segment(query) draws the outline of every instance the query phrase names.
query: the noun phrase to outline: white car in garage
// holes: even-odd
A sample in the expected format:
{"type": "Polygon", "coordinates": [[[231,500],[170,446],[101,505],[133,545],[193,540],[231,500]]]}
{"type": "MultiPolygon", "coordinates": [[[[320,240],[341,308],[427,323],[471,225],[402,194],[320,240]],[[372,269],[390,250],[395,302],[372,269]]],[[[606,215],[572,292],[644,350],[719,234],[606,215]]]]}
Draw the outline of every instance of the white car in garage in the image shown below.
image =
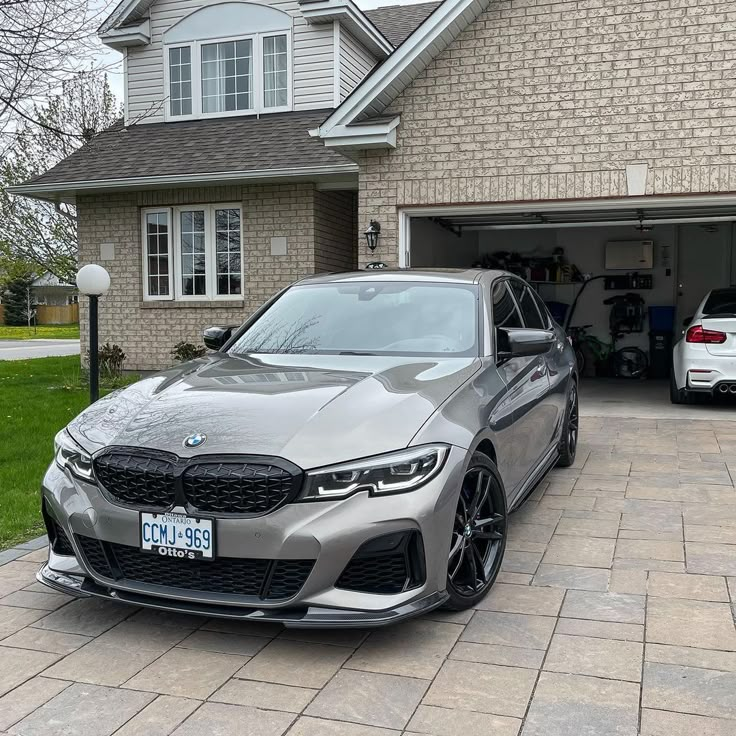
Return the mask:
{"type": "Polygon", "coordinates": [[[689,403],[704,395],[730,394],[736,396],[736,288],[714,290],[708,293],[693,317],[689,317],[684,321],[685,330],[682,338],[675,344],[673,352],[673,366],[670,383],[670,395],[672,403],[689,403]]]}

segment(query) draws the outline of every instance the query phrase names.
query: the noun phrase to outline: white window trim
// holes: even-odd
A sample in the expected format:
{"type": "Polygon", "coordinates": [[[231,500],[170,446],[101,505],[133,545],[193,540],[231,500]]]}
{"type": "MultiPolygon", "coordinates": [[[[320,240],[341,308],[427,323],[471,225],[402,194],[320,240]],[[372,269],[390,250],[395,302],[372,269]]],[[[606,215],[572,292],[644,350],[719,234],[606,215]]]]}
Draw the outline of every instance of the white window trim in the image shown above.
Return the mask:
{"type": "Polygon", "coordinates": [[[143,272],[143,301],[154,301],[202,302],[207,301],[226,302],[243,301],[246,285],[245,279],[243,229],[243,207],[241,202],[231,203],[195,204],[172,207],[144,208],[141,213],[143,272]],[[181,278],[182,272],[181,263],[180,213],[184,211],[195,211],[202,209],[205,213],[205,259],[206,293],[199,295],[183,295],[181,278]],[[215,211],[220,209],[238,209],[240,213],[240,262],[241,294],[217,294],[216,244],[216,224],[215,211]],[[148,270],[146,226],[146,214],[167,212],[169,219],[169,295],[149,295],[148,290],[148,270]]]}
{"type": "Polygon", "coordinates": [[[291,29],[284,29],[241,35],[236,35],[183,43],[164,44],[163,48],[164,64],[164,120],[169,122],[273,113],[291,111],[293,106],[293,38],[291,29]],[[201,70],[201,47],[204,45],[243,40],[251,40],[253,53],[253,84],[252,91],[254,106],[247,110],[206,113],[202,111],[201,70]],[[263,77],[264,72],[263,55],[263,37],[287,35],[287,105],[278,107],[263,107],[264,90],[263,77]],[[171,115],[169,49],[190,47],[192,99],[192,115],[171,115]]]}
{"type": "Polygon", "coordinates": [[[173,299],[174,288],[173,271],[174,267],[173,254],[173,219],[171,209],[166,207],[160,208],[146,208],[141,211],[141,229],[143,272],[143,289],[144,301],[169,301],[173,299]],[[150,214],[159,214],[164,212],[168,218],[168,235],[169,281],[169,295],[149,295],[148,248],[146,217],[150,214]]]}

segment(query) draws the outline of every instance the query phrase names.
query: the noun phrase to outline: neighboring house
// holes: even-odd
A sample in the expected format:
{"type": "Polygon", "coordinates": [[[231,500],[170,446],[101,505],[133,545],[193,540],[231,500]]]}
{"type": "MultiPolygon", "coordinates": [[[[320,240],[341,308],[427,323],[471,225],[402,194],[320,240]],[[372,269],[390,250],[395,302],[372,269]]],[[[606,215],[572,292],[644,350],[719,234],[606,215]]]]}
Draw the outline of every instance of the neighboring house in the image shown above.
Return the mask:
{"type": "Polygon", "coordinates": [[[175,341],[197,339],[202,326],[238,322],[288,282],[315,271],[349,269],[377,259],[392,265],[467,265],[494,247],[541,247],[543,228],[577,226],[600,229],[600,238],[612,239],[615,226],[641,238],[652,221],[679,250],[657,252],[658,282],[674,295],[678,263],[706,279],[736,280],[730,224],[736,217],[736,8],[719,0],[556,0],[455,0],[361,11],[349,0],[208,3],[200,0],[123,0],[99,31],[103,42],[123,51],[126,84],[125,120],[43,175],[13,190],[19,194],[77,203],[81,262],[100,262],[111,272],[112,289],[101,305],[101,337],[121,343],[132,368],[160,367],[175,341]],[[382,225],[378,249],[369,252],[361,233],[374,218],[382,225]],[[680,246],[693,242],[692,254],[680,246]]]}
{"type": "Polygon", "coordinates": [[[36,304],[46,306],[68,306],[78,303],[78,292],[75,284],[70,283],[63,281],[56,276],[50,273],[46,273],[34,279],[31,285],[31,290],[36,304]]]}

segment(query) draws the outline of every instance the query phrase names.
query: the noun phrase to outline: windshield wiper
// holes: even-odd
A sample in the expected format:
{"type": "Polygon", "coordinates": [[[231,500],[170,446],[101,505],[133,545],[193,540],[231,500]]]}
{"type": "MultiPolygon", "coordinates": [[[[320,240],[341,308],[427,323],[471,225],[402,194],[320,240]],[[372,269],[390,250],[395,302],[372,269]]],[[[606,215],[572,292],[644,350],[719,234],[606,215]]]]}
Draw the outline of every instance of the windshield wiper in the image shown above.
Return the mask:
{"type": "Polygon", "coordinates": [[[375,353],[362,351],[341,351],[337,354],[342,355],[367,356],[375,356],[375,353]]]}

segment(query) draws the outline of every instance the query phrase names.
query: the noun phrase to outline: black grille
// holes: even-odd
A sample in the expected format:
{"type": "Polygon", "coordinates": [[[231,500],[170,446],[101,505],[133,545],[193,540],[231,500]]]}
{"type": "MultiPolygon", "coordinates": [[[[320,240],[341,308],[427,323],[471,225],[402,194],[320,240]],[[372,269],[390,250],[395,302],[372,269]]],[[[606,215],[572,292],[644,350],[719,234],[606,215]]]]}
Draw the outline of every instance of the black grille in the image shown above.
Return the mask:
{"type": "Polygon", "coordinates": [[[335,585],[339,588],[377,594],[395,594],[418,587],[425,581],[423,548],[420,535],[416,532],[404,532],[379,537],[363,544],[350,561],[335,585]]]}
{"type": "Polygon", "coordinates": [[[175,463],[171,460],[153,456],[125,453],[113,453],[99,456],[94,461],[94,469],[96,477],[106,490],[118,500],[123,503],[143,508],[167,509],[175,504],[175,463]]]}
{"type": "Polygon", "coordinates": [[[190,560],[160,556],[142,551],[135,547],[100,541],[86,537],[77,536],[80,546],[91,569],[102,577],[201,592],[250,596],[271,600],[286,599],[296,595],[304,584],[314,565],[314,560],[273,560],[234,558],[218,558],[212,561],[190,560]]]}
{"type": "Polygon", "coordinates": [[[187,501],[193,508],[203,512],[218,513],[263,513],[276,508],[287,501],[293,489],[294,479],[292,475],[283,469],[267,465],[225,462],[225,463],[197,464],[187,469],[183,475],[183,488],[187,501]]]}
{"type": "Polygon", "coordinates": [[[74,555],[74,551],[71,543],[64,529],[54,520],[52,520],[53,535],[52,540],[52,549],[56,554],[70,556],[74,555]]]}
{"type": "Polygon", "coordinates": [[[292,499],[298,492],[303,474],[297,467],[283,461],[277,464],[248,459],[215,458],[188,460],[162,453],[140,450],[129,452],[115,450],[97,457],[94,462],[96,476],[105,491],[113,500],[142,509],[167,510],[176,505],[181,505],[195,513],[258,515],[270,512],[292,499]]]}

